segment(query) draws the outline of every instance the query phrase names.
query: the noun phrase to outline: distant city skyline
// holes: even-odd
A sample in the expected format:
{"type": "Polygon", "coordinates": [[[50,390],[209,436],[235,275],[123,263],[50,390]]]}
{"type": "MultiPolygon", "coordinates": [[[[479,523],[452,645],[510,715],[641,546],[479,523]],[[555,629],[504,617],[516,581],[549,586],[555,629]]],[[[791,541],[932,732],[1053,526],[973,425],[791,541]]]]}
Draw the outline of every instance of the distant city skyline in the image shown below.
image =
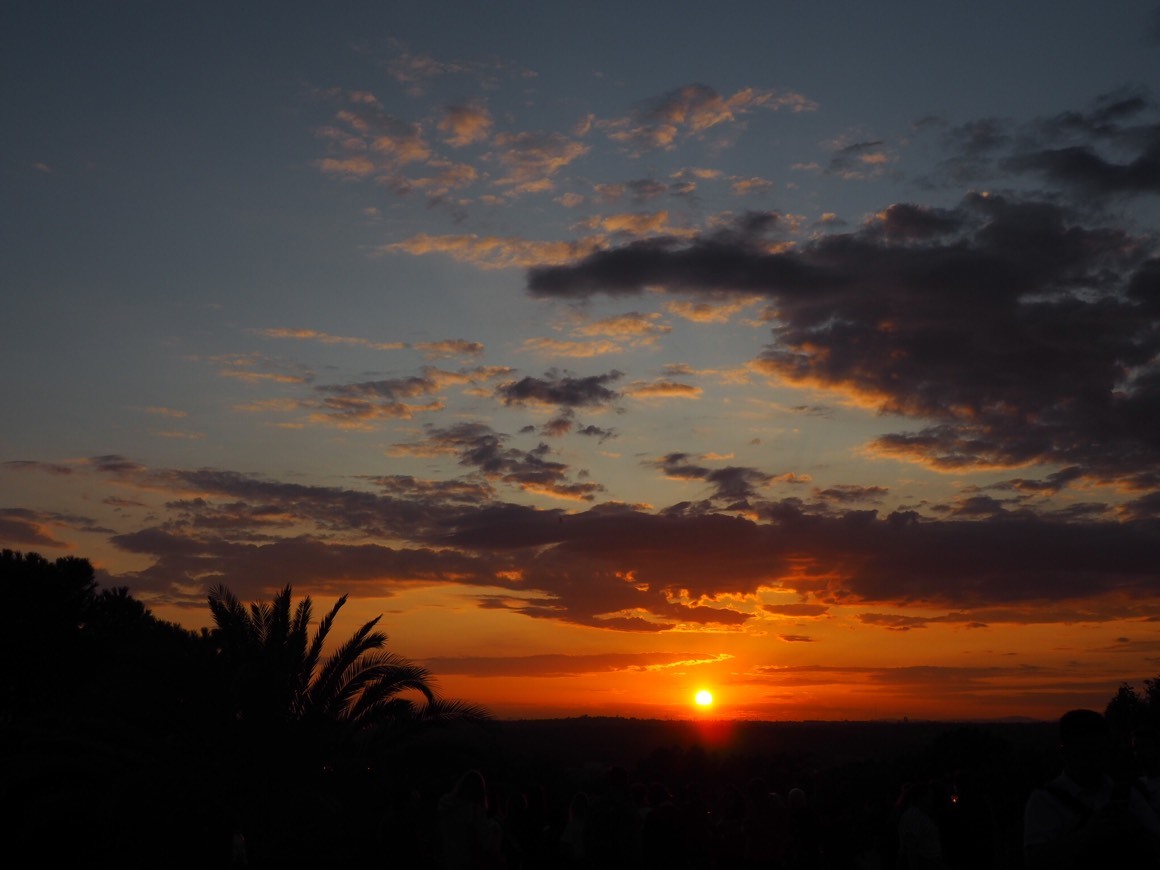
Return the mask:
{"type": "Polygon", "coordinates": [[[897,3],[423,3],[85,4],[16,2],[0,12],[5,120],[0,276],[5,312],[0,459],[0,548],[91,559],[103,586],[126,586],[158,616],[194,628],[210,625],[206,591],[220,582],[249,602],[289,585],[321,606],[349,593],[338,636],[380,612],[393,649],[430,667],[443,694],[482,703],[503,718],[592,715],[798,719],[1055,717],[1072,706],[1103,706],[1118,686],[1160,674],[1160,104],[1154,91],[1160,12],[1155,2],[897,3]]]}

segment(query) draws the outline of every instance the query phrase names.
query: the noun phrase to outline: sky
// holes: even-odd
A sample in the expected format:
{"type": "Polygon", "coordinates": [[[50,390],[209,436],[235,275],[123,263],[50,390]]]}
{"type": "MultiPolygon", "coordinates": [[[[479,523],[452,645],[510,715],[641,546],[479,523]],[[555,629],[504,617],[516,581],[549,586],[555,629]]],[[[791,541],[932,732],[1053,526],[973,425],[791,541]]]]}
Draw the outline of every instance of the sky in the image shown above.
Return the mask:
{"type": "Polygon", "coordinates": [[[442,694],[483,704],[502,719],[586,715],[806,719],[1055,717],[1073,706],[1103,707],[1120,685],[1160,674],[1160,61],[1160,7],[1156,2],[1051,0],[948,2],[395,2],[107,3],[12,0],[0,12],[0,311],[0,548],[90,559],[104,587],[125,586],[158,616],[195,629],[210,624],[206,591],[221,583],[244,601],[267,599],[288,583],[321,614],[345,593],[337,637],[378,614],[394,651],[426,664],[442,694]],[[709,713],[691,706],[699,688],[717,698],[709,713]]]}

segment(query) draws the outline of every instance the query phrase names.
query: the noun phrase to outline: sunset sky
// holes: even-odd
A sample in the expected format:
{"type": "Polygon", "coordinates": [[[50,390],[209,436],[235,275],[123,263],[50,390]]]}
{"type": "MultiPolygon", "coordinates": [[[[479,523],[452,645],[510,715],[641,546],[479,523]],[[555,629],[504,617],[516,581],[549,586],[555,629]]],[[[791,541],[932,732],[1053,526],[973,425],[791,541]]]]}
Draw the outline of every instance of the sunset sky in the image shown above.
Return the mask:
{"type": "Polygon", "coordinates": [[[380,613],[393,650],[427,664],[445,694],[487,705],[497,716],[694,716],[697,689],[714,692],[713,716],[782,719],[1055,716],[1071,706],[1103,706],[1118,686],[1160,673],[1160,90],[1160,9],[1156,2],[1043,0],[950,2],[388,2],[11,2],[0,11],[0,293],[1,303],[0,548],[91,559],[103,586],[126,586],[164,620],[208,626],[207,588],[220,582],[249,602],[289,584],[323,611],[348,592],[337,635],[380,613]]]}

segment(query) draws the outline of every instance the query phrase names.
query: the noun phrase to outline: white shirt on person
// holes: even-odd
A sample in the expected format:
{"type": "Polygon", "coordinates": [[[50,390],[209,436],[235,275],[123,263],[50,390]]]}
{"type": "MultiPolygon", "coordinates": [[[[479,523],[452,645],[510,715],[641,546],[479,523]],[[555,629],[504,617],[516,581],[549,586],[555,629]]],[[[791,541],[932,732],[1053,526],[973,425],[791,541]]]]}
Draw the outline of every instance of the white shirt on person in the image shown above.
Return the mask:
{"type": "MultiPolygon", "coordinates": [[[[1046,787],[1037,788],[1031,793],[1025,806],[1023,839],[1025,849],[1056,843],[1060,838],[1082,826],[1090,817],[1110,806],[1115,796],[1116,784],[1111,777],[1105,776],[1098,786],[1086,789],[1064,772],[1051,781],[1046,787]]],[[[1127,810],[1140,826],[1156,837],[1160,838],[1160,819],[1152,809],[1140,789],[1130,788],[1127,797],[1127,810]]]]}

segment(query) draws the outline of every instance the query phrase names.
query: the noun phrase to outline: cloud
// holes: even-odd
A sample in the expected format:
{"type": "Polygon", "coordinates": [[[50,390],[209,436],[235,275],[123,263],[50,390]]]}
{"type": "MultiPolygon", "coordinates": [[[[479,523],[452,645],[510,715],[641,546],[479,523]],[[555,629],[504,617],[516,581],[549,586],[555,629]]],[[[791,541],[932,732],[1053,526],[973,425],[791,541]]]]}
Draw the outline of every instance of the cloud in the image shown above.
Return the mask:
{"type": "Polygon", "coordinates": [[[672,150],[685,138],[702,135],[712,129],[728,123],[736,123],[740,117],[757,109],[803,111],[811,111],[817,108],[816,104],[799,94],[749,88],[740,90],[729,96],[723,96],[712,88],[702,84],[689,84],[676,89],[643,105],[627,116],[610,120],[598,121],[596,125],[612,140],[623,144],[636,153],[652,150],[672,150]]]}
{"type": "Polygon", "coordinates": [[[494,123],[492,117],[485,107],[471,104],[446,106],[442,117],[437,124],[437,129],[445,135],[445,141],[453,147],[459,148],[486,140],[494,123]]]}
{"type": "Polygon", "coordinates": [[[773,483],[773,476],[752,468],[732,466],[714,469],[690,463],[692,458],[686,453],[672,453],[650,463],[660,469],[667,477],[677,480],[701,480],[713,487],[709,500],[726,501],[730,506],[748,505],[748,500],[757,496],[759,490],[773,483]]]}
{"type": "Polygon", "coordinates": [[[0,463],[0,468],[10,471],[24,471],[44,473],[55,475],[69,475],[74,473],[74,468],[69,465],[29,460],[8,460],[0,463]]]}
{"type": "MultiPolygon", "coordinates": [[[[303,401],[300,407],[317,409],[310,417],[311,422],[328,422],[336,425],[356,428],[376,419],[410,419],[417,413],[438,410],[444,406],[443,401],[409,402],[404,400],[431,396],[451,386],[475,384],[508,374],[509,369],[481,367],[456,372],[425,366],[419,374],[406,377],[343,384],[319,385],[314,391],[322,397],[320,402],[303,401]]],[[[449,342],[436,344],[425,349],[428,354],[470,351],[472,343],[449,342]]]]}
{"type": "Polygon", "coordinates": [[[881,175],[889,164],[895,161],[895,156],[889,152],[884,142],[880,140],[847,143],[840,141],[833,143],[833,154],[825,170],[827,174],[834,175],[847,180],[861,180],[881,175]]]}
{"type": "Polygon", "coordinates": [[[577,328],[576,332],[581,335],[597,335],[626,338],[630,339],[637,343],[647,345],[651,344],[660,337],[671,333],[671,327],[659,322],[661,315],[654,313],[630,312],[594,321],[577,328]]]}
{"type": "Polygon", "coordinates": [[[496,185],[511,186],[515,193],[551,190],[551,176],[589,152],[589,147],[558,133],[546,132],[525,132],[521,133],[501,133],[492,138],[492,155],[507,171],[506,175],[496,180],[496,185]]]}
{"type": "Polygon", "coordinates": [[[779,605],[763,604],[761,609],[774,615],[798,618],[807,618],[825,616],[829,611],[829,606],[820,604],[797,603],[779,605]]]}
{"type": "Polygon", "coordinates": [[[734,178],[730,180],[730,192],[737,196],[743,196],[762,195],[770,192],[775,186],[773,182],[767,179],[759,177],[751,177],[747,178],[734,178]]]}
{"type": "Polygon", "coordinates": [[[268,338],[310,341],[331,345],[360,346],[375,350],[389,351],[407,348],[406,342],[376,342],[368,339],[356,337],[338,336],[315,330],[307,329],[275,328],[252,329],[254,333],[268,338]]]}
{"type": "Polygon", "coordinates": [[[564,263],[595,250],[600,243],[599,239],[581,239],[573,241],[536,241],[513,237],[466,235],[432,235],[420,233],[405,240],[388,244],[379,249],[381,253],[402,252],[417,256],[432,254],[444,254],[462,262],[467,262],[485,269],[523,268],[555,262],[564,263]]]}
{"type": "Polygon", "coordinates": [[[686,320],[697,323],[726,323],[736,314],[758,303],[761,298],[756,296],[745,300],[731,299],[711,302],[707,301],[666,300],[664,306],[667,311],[686,320]]]}
{"type": "Polygon", "coordinates": [[[702,388],[696,386],[665,379],[648,382],[642,381],[634,382],[627,387],[624,392],[626,396],[638,399],[680,398],[697,399],[703,394],[702,388]]]}
{"type": "Polygon", "coordinates": [[[459,356],[479,356],[484,350],[484,345],[478,342],[461,339],[448,339],[435,342],[423,342],[415,343],[413,347],[428,358],[437,358],[459,356]]]}
{"type": "Polygon", "coordinates": [[[499,385],[496,390],[496,396],[508,405],[545,405],[566,408],[591,407],[605,407],[618,399],[621,394],[610,386],[622,377],[622,373],[614,370],[605,374],[579,377],[553,370],[539,378],[527,376],[517,381],[513,381],[499,385]]]}
{"type": "Polygon", "coordinates": [[[373,178],[396,185],[401,182],[403,168],[410,164],[423,163],[433,156],[433,151],[423,136],[421,126],[386,113],[376,99],[362,92],[342,95],[344,106],[335,113],[333,125],[319,128],[315,133],[329,145],[331,156],[318,160],[318,166],[322,173],[357,179],[373,178]]]}
{"type": "Polygon", "coordinates": [[[872,503],[880,502],[889,492],[888,488],[876,485],[872,486],[850,485],[839,484],[825,489],[814,489],[814,496],[819,500],[843,504],[872,503]]]}
{"type": "Polygon", "coordinates": [[[66,543],[54,537],[44,528],[51,519],[48,515],[24,509],[8,508],[0,510],[0,541],[16,547],[39,547],[68,548],[66,543]]]}
{"type": "Polygon", "coordinates": [[[575,341],[546,338],[529,338],[523,342],[523,346],[526,350],[551,357],[588,358],[622,352],[623,348],[621,344],[607,340],[575,341]]]}
{"type": "Polygon", "coordinates": [[[1023,176],[1050,184],[1058,193],[1073,196],[1078,204],[1086,206],[1109,198],[1160,193],[1160,119],[1155,101],[1143,91],[1124,89],[1101,96],[1083,111],[1071,110],[1021,123],[1001,118],[981,118],[946,130],[942,138],[952,154],[940,164],[937,174],[920,179],[925,186],[979,185],[1000,180],[1006,184],[1023,176]]]}
{"type": "Polygon", "coordinates": [[[1114,226],[1091,225],[1060,204],[1003,196],[972,195],[950,210],[902,204],[885,209],[853,231],[822,236],[790,249],[771,253],[745,235],[704,235],[691,241],[655,238],[597,251],[573,263],[530,269],[527,282],[532,295],[567,299],[638,294],[652,288],[687,297],[760,294],[770,301],[774,340],[758,355],[754,368],[781,383],[828,390],[883,413],[930,421],[924,429],[882,436],[870,445],[873,453],[949,470],[1051,464],[1082,467],[1085,475],[1151,489],[1160,478],[1160,447],[1150,435],[1160,402],[1160,308],[1156,304],[1160,265],[1151,242],[1114,226]]]}
{"type": "Polygon", "coordinates": [[[209,361],[219,366],[218,372],[220,376],[252,383],[270,382],[290,384],[308,384],[314,379],[314,374],[297,364],[271,358],[259,353],[229,354],[211,357],[209,361]]]}
{"type": "Polygon", "coordinates": [[[65,530],[101,534],[110,534],[112,530],[98,524],[89,517],[50,511],[43,511],[20,508],[0,508],[0,541],[21,547],[47,547],[73,549],[70,544],[57,538],[48,530],[52,527],[65,530]]]}
{"type": "Polygon", "coordinates": [[[1103,96],[1086,112],[1069,111],[1037,122],[1019,141],[1013,153],[1000,163],[1002,168],[1018,173],[1034,173],[1054,184],[1072,188],[1086,196],[1105,196],[1160,193],[1160,120],[1156,120],[1156,106],[1140,93],[1116,93],[1103,96]]]}
{"type": "Polygon", "coordinates": [[[663,196],[671,191],[671,186],[661,181],[654,179],[635,179],[626,183],[626,187],[634,203],[641,204],[663,196]]]}
{"type": "Polygon", "coordinates": [[[413,445],[418,454],[455,454],[460,465],[478,469],[487,479],[513,485],[528,492],[567,500],[590,501],[605,488],[599,484],[588,482],[573,483],[567,479],[569,468],[566,464],[550,460],[551,449],[544,443],[529,451],[505,446],[506,436],[481,423],[464,422],[450,427],[429,427],[424,443],[413,445]]]}
{"type": "Polygon", "coordinates": [[[606,233],[630,237],[653,235],[670,230],[668,224],[669,215],[667,211],[648,213],[629,213],[590,217],[580,224],[587,230],[600,230],[606,233]]]}
{"type": "Polygon", "coordinates": [[[554,457],[543,444],[524,450],[486,424],[465,422],[449,427],[428,427],[422,440],[397,446],[399,455],[451,456],[465,472],[462,477],[430,481],[403,475],[359,479],[366,489],[301,485],[218,469],[150,469],[124,457],[108,454],[79,465],[75,474],[96,474],[135,489],[157,518],[154,525],[123,534],[101,529],[84,518],[6,510],[5,533],[22,547],[60,541],[43,530],[52,525],[106,535],[117,548],[153,559],[149,567],[110,578],[117,583],[132,582],[168,599],[200,606],[205,586],[220,581],[258,595],[274,580],[358,595],[384,596],[402,584],[457,584],[481,588],[479,605],[609,630],[654,632],[673,628],[738,627],[760,614],[791,619],[824,617],[835,607],[858,607],[863,625],[901,630],[940,622],[963,628],[999,623],[1101,622],[1152,618],[1159,534],[1155,519],[1119,520],[1020,511],[953,519],[900,511],[881,516],[874,510],[835,510],[828,505],[762,498],[772,478],[760,470],[671,453],[651,464],[673,478],[701,484],[708,490],[703,501],[664,508],[593,502],[602,488],[554,457]],[[505,486],[582,506],[572,512],[504,502],[496,490],[505,486]],[[771,593],[794,596],[790,604],[760,604],[771,593]],[[407,541],[405,546],[383,547],[382,541],[407,541]]]}
{"type": "Polygon", "coordinates": [[[655,652],[645,653],[547,654],[522,656],[499,656],[443,657],[425,659],[424,664],[436,673],[484,677],[507,676],[534,677],[552,677],[607,673],[619,671],[659,671],[674,668],[686,668],[725,661],[733,657],[724,653],[707,655],[698,653],[655,652]]]}
{"type": "Polygon", "coordinates": [[[509,76],[521,79],[535,78],[537,74],[533,70],[501,60],[491,59],[484,61],[469,59],[441,59],[426,53],[412,51],[398,40],[391,39],[390,43],[391,55],[386,65],[387,72],[392,79],[407,87],[407,92],[412,96],[424,95],[428,83],[435,79],[450,76],[461,76],[473,79],[480,86],[486,88],[496,88],[499,76],[509,76]]]}

